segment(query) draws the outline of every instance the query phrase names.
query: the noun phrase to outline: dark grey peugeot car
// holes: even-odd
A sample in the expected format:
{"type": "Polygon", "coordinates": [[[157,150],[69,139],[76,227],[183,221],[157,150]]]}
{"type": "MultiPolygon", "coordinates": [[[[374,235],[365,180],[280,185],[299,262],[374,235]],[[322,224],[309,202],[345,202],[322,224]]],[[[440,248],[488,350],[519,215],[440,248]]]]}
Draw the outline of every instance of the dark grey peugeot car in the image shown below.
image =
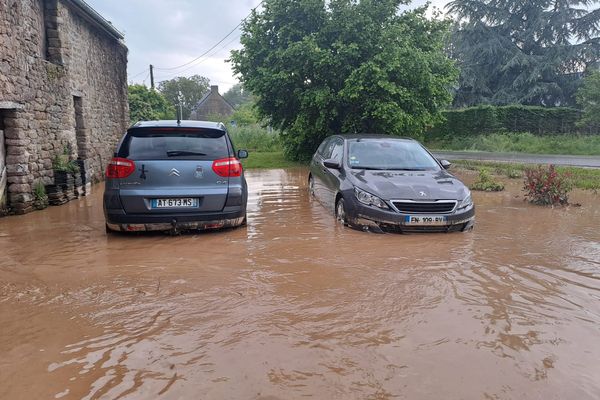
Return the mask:
{"type": "Polygon", "coordinates": [[[325,138],[312,158],[309,175],[309,190],[314,196],[334,213],[338,221],[356,228],[378,232],[436,232],[463,231],[471,229],[474,224],[474,206],[469,189],[458,179],[445,170],[450,167],[450,162],[437,160],[418,141],[379,135],[338,135],[325,138]]]}
{"type": "Polygon", "coordinates": [[[149,121],[136,123],[125,134],[118,145],[114,157],[107,166],[104,196],[104,209],[107,231],[134,231],[204,229],[212,229],[242,225],[246,222],[247,185],[239,158],[247,158],[247,152],[243,150],[236,152],[223,124],[211,122],[193,121],[149,121]]]}

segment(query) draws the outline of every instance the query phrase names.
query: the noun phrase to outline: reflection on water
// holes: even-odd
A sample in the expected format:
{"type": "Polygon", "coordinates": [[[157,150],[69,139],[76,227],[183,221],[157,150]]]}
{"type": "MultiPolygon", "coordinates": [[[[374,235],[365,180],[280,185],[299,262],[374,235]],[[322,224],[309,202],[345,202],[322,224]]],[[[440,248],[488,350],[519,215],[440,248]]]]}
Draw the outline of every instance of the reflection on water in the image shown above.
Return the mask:
{"type": "Polygon", "coordinates": [[[352,399],[477,399],[600,398],[600,218],[598,195],[579,193],[581,208],[551,209],[528,206],[512,192],[475,195],[478,223],[472,234],[378,235],[339,228],[325,209],[307,197],[305,170],[249,171],[250,198],[247,228],[179,236],[151,235],[104,236],[100,191],[89,198],[29,215],[0,219],[0,399],[145,399],[149,398],[264,399],[329,398],[352,399]]]}

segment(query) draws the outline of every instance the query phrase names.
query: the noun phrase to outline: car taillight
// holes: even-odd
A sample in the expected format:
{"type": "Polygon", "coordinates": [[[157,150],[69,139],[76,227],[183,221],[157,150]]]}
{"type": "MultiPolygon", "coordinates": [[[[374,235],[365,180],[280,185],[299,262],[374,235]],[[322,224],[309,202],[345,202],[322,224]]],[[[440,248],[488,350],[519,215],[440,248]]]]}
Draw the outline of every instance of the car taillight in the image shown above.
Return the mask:
{"type": "Polygon", "coordinates": [[[242,166],[240,161],[233,157],[231,158],[221,159],[213,161],[212,168],[214,172],[218,175],[222,177],[237,177],[241,176],[242,170],[242,166]]]}
{"type": "Polygon", "coordinates": [[[135,170],[135,163],[129,159],[114,157],[108,164],[106,170],[106,178],[125,178],[131,175],[135,170]]]}

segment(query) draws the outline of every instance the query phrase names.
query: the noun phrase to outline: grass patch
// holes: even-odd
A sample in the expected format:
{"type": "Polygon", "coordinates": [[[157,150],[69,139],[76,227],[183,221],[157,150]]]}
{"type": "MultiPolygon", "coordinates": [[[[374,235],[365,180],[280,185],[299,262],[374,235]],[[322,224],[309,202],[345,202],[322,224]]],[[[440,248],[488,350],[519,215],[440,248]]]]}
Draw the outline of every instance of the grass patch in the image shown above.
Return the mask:
{"type": "MultiPolygon", "coordinates": [[[[458,167],[470,170],[480,171],[486,169],[497,175],[502,175],[511,178],[519,178],[523,176],[525,169],[535,167],[531,164],[508,163],[466,160],[456,160],[452,163],[458,167]]],[[[580,189],[600,190],[600,169],[594,169],[556,166],[556,170],[561,173],[569,173],[573,186],[580,189]]]]}
{"type": "Polygon", "coordinates": [[[228,132],[233,142],[236,149],[245,149],[254,152],[282,152],[282,147],[278,133],[275,131],[271,131],[257,124],[251,124],[253,125],[237,126],[228,127],[228,132]]]}
{"type": "Polygon", "coordinates": [[[425,141],[428,148],[439,150],[474,151],[509,152],[540,154],[594,155],[600,155],[600,135],[591,136],[579,135],[565,135],[537,136],[530,133],[496,133],[476,136],[459,136],[430,138],[425,141]]]}
{"type": "Polygon", "coordinates": [[[248,158],[241,161],[245,169],[271,169],[288,168],[306,166],[306,164],[288,160],[286,159],[281,151],[275,152],[251,152],[248,158]]]}

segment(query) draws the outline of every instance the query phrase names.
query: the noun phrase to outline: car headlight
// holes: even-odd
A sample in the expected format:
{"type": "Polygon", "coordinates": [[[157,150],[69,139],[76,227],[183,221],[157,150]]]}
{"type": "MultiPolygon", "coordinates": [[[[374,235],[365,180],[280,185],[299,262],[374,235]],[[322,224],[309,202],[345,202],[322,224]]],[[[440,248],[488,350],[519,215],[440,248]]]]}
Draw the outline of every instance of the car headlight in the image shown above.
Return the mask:
{"type": "Polygon", "coordinates": [[[458,205],[457,209],[464,209],[469,207],[473,205],[472,197],[470,192],[468,192],[467,196],[462,200],[458,203],[458,205]]]}
{"type": "Polygon", "coordinates": [[[356,187],[354,189],[355,195],[358,201],[364,204],[369,206],[373,206],[384,209],[389,209],[388,205],[384,201],[378,197],[360,189],[356,187]]]}

